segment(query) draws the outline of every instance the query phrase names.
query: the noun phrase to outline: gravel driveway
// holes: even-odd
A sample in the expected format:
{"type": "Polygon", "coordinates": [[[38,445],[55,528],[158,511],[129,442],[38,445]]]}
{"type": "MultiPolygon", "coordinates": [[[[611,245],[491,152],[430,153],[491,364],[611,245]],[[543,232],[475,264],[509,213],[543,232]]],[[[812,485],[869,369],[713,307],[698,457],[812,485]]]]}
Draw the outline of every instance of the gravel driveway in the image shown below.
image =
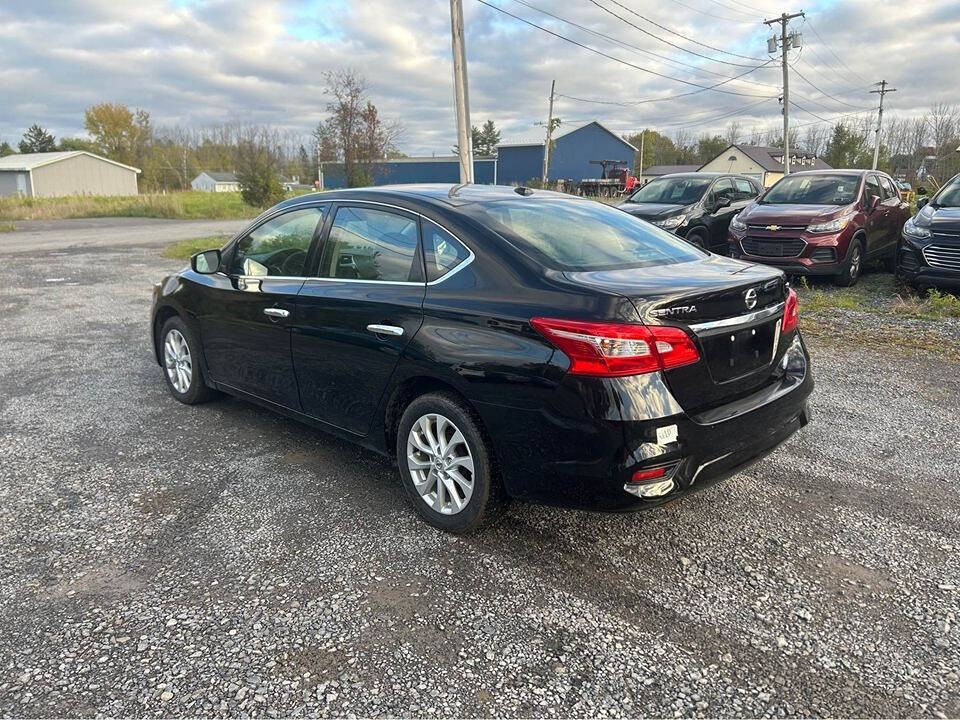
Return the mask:
{"type": "Polygon", "coordinates": [[[431,716],[763,715],[960,716],[960,472],[960,368],[945,361],[904,357],[886,349],[811,343],[818,383],[812,424],[756,467],[680,503],[641,515],[603,515],[514,504],[503,523],[483,534],[457,539],[426,527],[408,508],[392,465],[370,453],[240,401],[225,399],[189,409],[168,398],[147,342],[150,284],[177,266],[150,249],[101,245],[94,248],[9,255],[0,270],[0,716],[400,715],[431,716]]]}

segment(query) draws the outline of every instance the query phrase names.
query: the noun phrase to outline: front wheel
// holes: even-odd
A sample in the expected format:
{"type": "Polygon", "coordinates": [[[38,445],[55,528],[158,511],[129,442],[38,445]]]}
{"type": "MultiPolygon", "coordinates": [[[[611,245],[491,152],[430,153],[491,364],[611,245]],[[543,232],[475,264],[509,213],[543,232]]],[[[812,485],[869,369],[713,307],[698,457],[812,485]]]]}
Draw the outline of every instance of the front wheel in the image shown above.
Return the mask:
{"type": "Polygon", "coordinates": [[[699,230],[695,230],[688,233],[685,239],[689,243],[702,250],[709,251],[706,234],[699,230]]]}
{"type": "Polygon", "coordinates": [[[848,258],[840,275],[836,277],[835,282],[838,286],[847,287],[855,285],[859,279],[862,269],[864,256],[863,243],[861,240],[855,240],[853,247],[851,247],[848,258]]]}
{"type": "Polygon", "coordinates": [[[447,532],[465,533],[496,517],[505,498],[491,448],[475,415],[455,396],[445,393],[431,393],[415,399],[403,413],[398,427],[396,453],[399,470],[408,497],[418,514],[431,525],[447,532]]]}
{"type": "Polygon", "coordinates": [[[164,324],[160,332],[162,361],[164,370],[164,375],[169,392],[179,401],[185,404],[197,404],[209,400],[213,393],[205,383],[199,360],[199,346],[193,334],[184,322],[178,317],[171,317],[164,324]]]}

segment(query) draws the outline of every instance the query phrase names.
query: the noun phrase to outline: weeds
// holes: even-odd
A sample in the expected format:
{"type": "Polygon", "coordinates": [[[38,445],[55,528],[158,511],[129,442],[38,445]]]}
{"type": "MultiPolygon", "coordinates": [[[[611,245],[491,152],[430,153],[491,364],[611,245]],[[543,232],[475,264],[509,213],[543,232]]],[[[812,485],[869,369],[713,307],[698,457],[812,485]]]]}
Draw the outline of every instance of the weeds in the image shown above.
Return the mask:
{"type": "Polygon", "coordinates": [[[8,232],[12,232],[16,229],[12,222],[0,222],[0,233],[8,232]]]}
{"type": "Polygon", "coordinates": [[[218,219],[254,217],[259,211],[244,204],[238,193],[182,192],[178,193],[112,197],[100,196],[73,196],[58,198],[12,197],[0,198],[0,221],[31,220],[46,220],[91,217],[143,217],[177,219],[218,219]]]}

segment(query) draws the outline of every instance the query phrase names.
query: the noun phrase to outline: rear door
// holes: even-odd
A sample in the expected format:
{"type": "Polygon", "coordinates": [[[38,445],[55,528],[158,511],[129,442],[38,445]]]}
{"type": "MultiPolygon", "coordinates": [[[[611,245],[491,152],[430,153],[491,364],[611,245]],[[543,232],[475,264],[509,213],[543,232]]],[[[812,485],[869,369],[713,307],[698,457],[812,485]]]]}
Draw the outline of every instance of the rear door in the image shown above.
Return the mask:
{"type": "Polygon", "coordinates": [[[402,209],[375,203],[339,203],[331,214],[314,276],[305,282],[297,298],[292,337],[293,358],[304,412],[341,429],[365,436],[400,354],[421,325],[425,286],[419,216],[402,209]]]}
{"type": "Polygon", "coordinates": [[[204,354],[211,377],[218,382],[288,408],[299,409],[300,403],[290,350],[290,325],[297,295],[305,280],[305,269],[326,209],[322,205],[287,211],[264,221],[228,248],[224,258],[226,277],[214,285],[203,288],[201,299],[197,304],[204,354]]]}
{"type": "Polygon", "coordinates": [[[881,184],[885,192],[886,197],[882,202],[886,209],[887,217],[887,231],[884,244],[887,251],[892,251],[899,241],[903,225],[909,216],[909,205],[903,201],[899,191],[892,179],[884,175],[878,175],[881,184]]]}

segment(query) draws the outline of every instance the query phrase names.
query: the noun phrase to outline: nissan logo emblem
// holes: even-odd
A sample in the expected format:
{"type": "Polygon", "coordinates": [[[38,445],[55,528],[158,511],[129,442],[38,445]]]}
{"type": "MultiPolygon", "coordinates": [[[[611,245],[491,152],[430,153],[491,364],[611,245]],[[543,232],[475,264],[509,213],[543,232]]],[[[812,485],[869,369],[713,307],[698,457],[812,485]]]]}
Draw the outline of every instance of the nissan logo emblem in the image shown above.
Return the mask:
{"type": "Polygon", "coordinates": [[[745,305],[748,310],[756,307],[758,300],[758,294],[756,288],[751,288],[746,291],[744,295],[744,299],[745,305]]]}

